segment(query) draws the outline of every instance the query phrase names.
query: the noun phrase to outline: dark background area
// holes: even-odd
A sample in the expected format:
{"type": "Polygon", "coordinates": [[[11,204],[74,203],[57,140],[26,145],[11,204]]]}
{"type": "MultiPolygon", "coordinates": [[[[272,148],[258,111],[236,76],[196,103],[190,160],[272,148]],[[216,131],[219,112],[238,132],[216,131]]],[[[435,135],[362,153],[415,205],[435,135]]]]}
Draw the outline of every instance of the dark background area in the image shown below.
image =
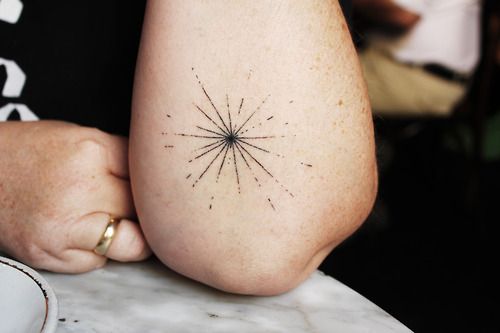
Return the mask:
{"type": "MultiPolygon", "coordinates": [[[[485,126],[500,109],[499,99],[495,89],[499,82],[498,67],[494,68],[487,86],[484,76],[478,75],[468,100],[448,119],[375,119],[376,134],[380,173],[379,196],[373,212],[362,228],[332,253],[319,268],[365,296],[416,332],[500,332],[500,326],[495,321],[496,310],[484,267],[496,266],[493,229],[499,218],[497,213],[500,189],[500,159],[484,158],[478,151],[474,138],[486,136],[485,126]]],[[[15,59],[28,76],[21,98],[0,98],[0,106],[9,103],[24,103],[43,119],[62,119],[89,126],[95,126],[112,133],[127,134],[134,67],[145,1],[125,0],[91,1],[47,1],[33,0],[26,3],[21,19],[15,26],[0,22],[0,57],[15,59]]],[[[5,80],[5,71],[0,66],[0,80],[5,80]]],[[[346,9],[350,18],[348,1],[343,1],[346,9]]]]}
{"type": "MultiPolygon", "coordinates": [[[[500,325],[496,318],[498,306],[493,297],[496,283],[490,267],[498,265],[498,248],[494,245],[496,225],[500,220],[498,209],[500,197],[500,100],[497,87],[500,82],[498,46],[500,20],[496,1],[486,1],[483,16],[483,56],[467,97],[453,112],[451,117],[442,119],[424,118],[403,119],[375,117],[375,124],[380,181],[378,198],[371,216],[358,232],[330,254],[319,268],[351,287],[387,311],[415,332],[500,332],[500,325]]],[[[364,36],[356,30],[356,18],[354,14],[352,30],[356,42],[362,44],[364,36]]]]}
{"type": "MultiPolygon", "coordinates": [[[[383,143],[387,145],[392,144],[389,164],[382,168],[378,201],[372,214],[361,230],[333,252],[319,268],[351,287],[387,311],[416,332],[498,332],[500,327],[494,318],[495,306],[490,296],[492,292],[486,285],[483,262],[486,258],[486,234],[499,220],[495,213],[500,191],[500,161],[491,161],[481,165],[478,179],[471,179],[470,159],[459,152],[452,151],[436,138],[436,128],[432,127],[423,130],[413,137],[400,142],[383,143]],[[478,191],[472,199],[469,191],[478,191]]],[[[379,140],[388,124],[379,119],[376,123],[379,140]]],[[[382,155],[387,147],[379,143],[378,149],[382,155]]]]}
{"type": "MultiPolygon", "coordinates": [[[[127,135],[129,127],[131,100],[136,57],[140,38],[145,4],[145,0],[115,0],[99,1],[31,0],[25,2],[21,17],[16,24],[0,23],[0,57],[14,60],[26,74],[27,78],[22,94],[19,98],[5,98],[0,95],[0,106],[9,103],[23,103],[42,119],[59,119],[87,126],[96,126],[108,132],[127,135]]],[[[0,80],[4,74],[4,68],[0,65],[0,80]]],[[[15,112],[11,118],[17,118],[15,112]]]]}

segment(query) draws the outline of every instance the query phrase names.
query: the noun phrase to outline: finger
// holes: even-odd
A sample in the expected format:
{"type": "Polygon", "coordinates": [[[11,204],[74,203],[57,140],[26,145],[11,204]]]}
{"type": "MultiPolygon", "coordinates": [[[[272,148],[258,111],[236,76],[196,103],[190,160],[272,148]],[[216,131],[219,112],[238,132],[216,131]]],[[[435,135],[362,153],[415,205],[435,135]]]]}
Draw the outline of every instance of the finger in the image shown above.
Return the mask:
{"type": "Polygon", "coordinates": [[[90,206],[99,211],[105,212],[111,215],[131,219],[135,219],[136,214],[131,189],[130,181],[108,175],[99,180],[99,189],[90,195],[90,206]]]}
{"type": "Polygon", "coordinates": [[[88,272],[102,267],[106,264],[107,258],[103,256],[98,255],[90,251],[81,250],[75,249],[66,249],[60,257],[62,260],[59,266],[51,270],[52,271],[60,273],[72,273],[72,274],[88,272]]]}
{"type": "Polygon", "coordinates": [[[103,267],[107,260],[107,258],[88,251],[71,249],[67,249],[61,252],[56,256],[47,256],[42,260],[38,260],[35,262],[23,261],[27,264],[34,268],[46,270],[59,273],[81,273],[86,272],[103,267]]]}
{"type": "MultiPolygon", "coordinates": [[[[110,246],[106,255],[108,258],[119,261],[138,261],[146,258],[152,253],[146,242],[138,224],[124,218],[119,224],[110,246]]],[[[85,216],[74,224],[71,229],[70,243],[70,247],[83,250],[93,251],[99,241],[109,222],[109,214],[105,213],[95,213],[85,216]]]]}
{"type": "Polygon", "coordinates": [[[105,145],[106,151],[107,167],[110,173],[117,177],[122,178],[129,178],[128,157],[128,139],[125,137],[113,135],[107,135],[103,143],[105,145]]]}
{"type": "Polygon", "coordinates": [[[126,262],[131,261],[140,261],[149,257],[152,253],[150,248],[145,239],[141,229],[140,230],[139,224],[129,220],[122,220],[119,225],[115,236],[106,255],[109,258],[118,261],[126,262]]]}

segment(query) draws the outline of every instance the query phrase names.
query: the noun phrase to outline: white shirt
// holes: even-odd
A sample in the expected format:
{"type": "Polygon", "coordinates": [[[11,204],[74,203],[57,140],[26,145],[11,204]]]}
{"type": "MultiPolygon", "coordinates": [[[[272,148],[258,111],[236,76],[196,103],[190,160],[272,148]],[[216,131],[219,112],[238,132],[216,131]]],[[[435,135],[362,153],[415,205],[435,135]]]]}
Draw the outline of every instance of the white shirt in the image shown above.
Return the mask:
{"type": "Polygon", "coordinates": [[[412,29],[402,37],[383,43],[384,47],[399,61],[420,64],[437,63],[460,73],[469,74],[474,70],[478,62],[480,55],[480,0],[392,0],[398,5],[419,15],[420,19],[412,29]]]}

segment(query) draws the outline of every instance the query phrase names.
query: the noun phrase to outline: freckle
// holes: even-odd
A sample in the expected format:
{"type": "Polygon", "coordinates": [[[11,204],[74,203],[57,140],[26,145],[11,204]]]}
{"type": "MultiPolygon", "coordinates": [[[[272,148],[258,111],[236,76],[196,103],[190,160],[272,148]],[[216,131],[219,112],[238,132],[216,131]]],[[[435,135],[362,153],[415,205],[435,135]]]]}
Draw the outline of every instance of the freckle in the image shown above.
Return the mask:
{"type": "Polygon", "coordinates": [[[343,105],[343,101],[341,98],[338,103],[339,106],[342,106],[343,105]]]}
{"type": "Polygon", "coordinates": [[[289,103],[290,104],[294,103],[294,101],[292,100],[290,100],[289,103]]]}

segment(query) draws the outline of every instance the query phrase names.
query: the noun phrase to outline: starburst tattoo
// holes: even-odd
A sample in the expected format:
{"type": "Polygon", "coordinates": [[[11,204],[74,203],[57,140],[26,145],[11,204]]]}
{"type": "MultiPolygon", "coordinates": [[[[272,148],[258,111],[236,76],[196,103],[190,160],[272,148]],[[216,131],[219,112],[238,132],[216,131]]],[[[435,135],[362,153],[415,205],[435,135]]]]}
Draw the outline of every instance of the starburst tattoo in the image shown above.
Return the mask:
{"type": "MultiPolygon", "coordinates": [[[[225,95],[223,107],[218,107],[193,69],[192,69],[198,84],[210,107],[204,109],[201,104],[193,103],[193,110],[199,114],[205,123],[195,126],[196,132],[179,132],[171,133],[175,136],[195,139],[200,142],[199,146],[193,150],[193,157],[188,160],[188,164],[198,163],[203,166],[198,173],[190,173],[185,177],[194,188],[207,177],[210,170],[215,170],[215,180],[217,184],[223,173],[224,168],[231,168],[235,179],[235,187],[238,193],[242,193],[242,186],[240,182],[243,170],[253,178],[258,187],[262,187],[260,176],[271,178],[283,191],[293,198],[294,194],[287,188],[259,158],[259,153],[264,153],[280,158],[286,158],[283,155],[269,150],[264,144],[267,140],[283,138],[287,136],[270,134],[260,135],[251,135],[246,133],[261,126],[265,122],[276,119],[273,114],[262,117],[261,112],[271,95],[266,95],[253,110],[248,111],[243,97],[231,108],[229,95],[225,95]],[[242,120],[241,124],[237,125],[235,121],[242,120]]],[[[265,200],[273,210],[277,209],[271,198],[266,195],[265,200]]],[[[210,197],[209,209],[212,209],[214,196],[210,197]]],[[[309,163],[299,162],[301,166],[312,167],[309,163]]],[[[165,149],[173,149],[174,145],[165,145],[165,149]]],[[[247,77],[250,79],[252,71],[247,77]]],[[[171,118],[171,115],[167,114],[167,118],[171,118]]],[[[168,135],[164,131],[161,135],[168,135]]]]}

